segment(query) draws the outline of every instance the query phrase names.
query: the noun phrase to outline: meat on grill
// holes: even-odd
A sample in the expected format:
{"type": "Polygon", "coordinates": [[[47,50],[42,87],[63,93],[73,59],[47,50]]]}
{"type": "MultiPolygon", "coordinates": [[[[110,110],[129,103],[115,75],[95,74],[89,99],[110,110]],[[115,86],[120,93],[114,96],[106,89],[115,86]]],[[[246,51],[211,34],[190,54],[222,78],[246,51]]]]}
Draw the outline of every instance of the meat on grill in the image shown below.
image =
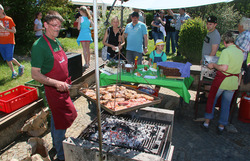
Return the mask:
{"type": "MultiPolygon", "coordinates": [[[[106,107],[113,110],[117,111],[123,109],[132,107],[147,103],[148,103],[154,100],[154,99],[155,98],[145,94],[138,94],[135,90],[127,89],[127,88],[123,86],[119,86],[113,85],[112,86],[108,86],[105,88],[100,88],[100,95],[101,93],[100,99],[100,103],[106,107]]],[[[95,100],[96,100],[96,94],[95,90],[89,89],[83,89],[82,92],[89,97],[95,100]]]]}

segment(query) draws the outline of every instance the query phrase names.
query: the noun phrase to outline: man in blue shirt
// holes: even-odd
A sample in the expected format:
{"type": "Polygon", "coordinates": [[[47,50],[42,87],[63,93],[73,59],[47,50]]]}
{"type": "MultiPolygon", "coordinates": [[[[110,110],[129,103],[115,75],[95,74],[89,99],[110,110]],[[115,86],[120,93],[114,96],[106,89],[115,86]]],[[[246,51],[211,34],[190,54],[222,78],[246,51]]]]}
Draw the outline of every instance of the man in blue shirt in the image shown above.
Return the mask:
{"type": "Polygon", "coordinates": [[[139,21],[139,16],[138,12],[133,12],[131,15],[132,22],[128,24],[127,25],[125,29],[124,35],[127,40],[127,44],[126,48],[127,52],[126,54],[126,58],[128,61],[128,63],[134,63],[135,57],[138,56],[138,60],[137,62],[138,64],[142,64],[142,56],[143,52],[145,53],[149,52],[148,51],[147,47],[148,45],[147,28],[145,24],[139,21]],[[143,44],[144,42],[144,46],[143,44]]]}

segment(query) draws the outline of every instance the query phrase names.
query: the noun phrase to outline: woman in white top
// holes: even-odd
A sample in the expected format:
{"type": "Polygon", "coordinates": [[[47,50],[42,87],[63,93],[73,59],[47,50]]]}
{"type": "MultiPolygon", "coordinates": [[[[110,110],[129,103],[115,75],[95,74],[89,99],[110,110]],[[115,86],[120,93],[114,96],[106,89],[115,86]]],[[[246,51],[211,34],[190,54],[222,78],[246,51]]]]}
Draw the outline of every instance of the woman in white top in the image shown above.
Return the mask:
{"type": "Polygon", "coordinates": [[[45,29],[43,27],[42,20],[41,22],[42,17],[42,13],[41,12],[37,12],[39,13],[36,13],[34,24],[35,37],[36,36],[38,38],[42,36],[43,32],[45,29]]]}

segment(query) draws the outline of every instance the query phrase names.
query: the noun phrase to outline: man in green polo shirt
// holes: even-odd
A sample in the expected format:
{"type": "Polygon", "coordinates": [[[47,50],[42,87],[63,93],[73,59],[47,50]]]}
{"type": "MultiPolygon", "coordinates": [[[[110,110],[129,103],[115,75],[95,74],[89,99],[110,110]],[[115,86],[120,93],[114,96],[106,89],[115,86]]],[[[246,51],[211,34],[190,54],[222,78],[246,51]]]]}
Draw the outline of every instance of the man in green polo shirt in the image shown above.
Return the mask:
{"type": "Polygon", "coordinates": [[[59,34],[61,27],[62,22],[64,21],[60,14],[54,11],[50,11],[45,17],[44,22],[45,34],[34,43],[32,47],[31,54],[31,70],[32,78],[40,83],[44,84],[46,97],[52,114],[51,117],[51,133],[53,144],[53,148],[55,148],[57,153],[57,160],[64,160],[64,154],[62,142],[65,138],[65,134],[68,127],[70,127],[73,122],[77,116],[76,110],[69,95],[69,85],[71,82],[68,73],[68,62],[67,57],[61,46],[59,42],[56,38],[59,34]]]}

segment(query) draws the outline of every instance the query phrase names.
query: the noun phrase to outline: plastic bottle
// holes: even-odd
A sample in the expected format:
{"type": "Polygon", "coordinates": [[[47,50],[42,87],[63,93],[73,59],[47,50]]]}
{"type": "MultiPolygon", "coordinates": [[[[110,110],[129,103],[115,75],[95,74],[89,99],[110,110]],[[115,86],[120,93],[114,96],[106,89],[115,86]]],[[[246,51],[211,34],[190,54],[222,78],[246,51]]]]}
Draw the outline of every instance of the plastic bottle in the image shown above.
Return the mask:
{"type": "Polygon", "coordinates": [[[135,59],[134,69],[137,69],[137,64],[138,56],[136,56],[135,59]]]}

